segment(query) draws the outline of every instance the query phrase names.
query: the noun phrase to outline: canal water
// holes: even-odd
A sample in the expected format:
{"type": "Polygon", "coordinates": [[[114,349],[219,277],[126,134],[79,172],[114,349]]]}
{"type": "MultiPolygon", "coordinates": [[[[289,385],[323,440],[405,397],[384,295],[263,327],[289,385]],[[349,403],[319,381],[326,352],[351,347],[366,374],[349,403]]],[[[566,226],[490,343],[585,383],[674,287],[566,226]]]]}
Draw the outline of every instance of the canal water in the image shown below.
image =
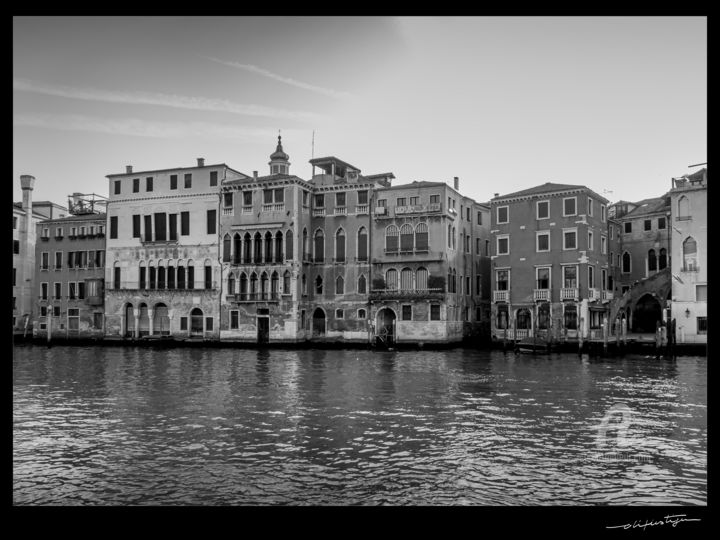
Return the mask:
{"type": "Polygon", "coordinates": [[[375,352],[344,350],[284,350],[105,348],[24,346],[13,349],[13,498],[16,505],[381,505],[705,505],[707,500],[707,358],[679,357],[674,361],[634,355],[618,359],[597,359],[569,354],[532,357],[497,351],[468,350],[375,352]]]}

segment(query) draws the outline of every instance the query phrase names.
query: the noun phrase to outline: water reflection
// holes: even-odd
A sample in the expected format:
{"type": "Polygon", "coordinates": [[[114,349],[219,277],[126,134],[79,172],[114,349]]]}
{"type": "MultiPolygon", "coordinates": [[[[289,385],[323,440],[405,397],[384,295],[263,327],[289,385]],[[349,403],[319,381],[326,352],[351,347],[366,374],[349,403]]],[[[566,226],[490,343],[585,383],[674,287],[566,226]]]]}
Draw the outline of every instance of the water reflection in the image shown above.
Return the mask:
{"type": "Polygon", "coordinates": [[[16,504],[706,504],[707,359],[681,358],[674,362],[642,357],[603,359],[573,355],[524,356],[466,349],[404,352],[207,349],[157,350],[138,348],[23,347],[16,349],[13,364],[14,412],[14,500],[16,504]],[[611,405],[623,402],[632,412],[630,461],[598,461],[598,428],[611,405]]]}

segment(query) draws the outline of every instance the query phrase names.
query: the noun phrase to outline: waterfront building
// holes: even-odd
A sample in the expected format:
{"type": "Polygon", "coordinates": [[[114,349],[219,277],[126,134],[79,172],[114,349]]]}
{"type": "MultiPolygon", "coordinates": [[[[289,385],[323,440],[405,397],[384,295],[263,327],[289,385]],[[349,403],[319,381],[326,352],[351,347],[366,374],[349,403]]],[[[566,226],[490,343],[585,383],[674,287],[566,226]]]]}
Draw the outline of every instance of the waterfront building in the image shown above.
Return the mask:
{"type": "Polygon", "coordinates": [[[39,221],[50,218],[60,218],[66,215],[67,210],[60,205],[47,201],[32,201],[32,193],[34,188],[35,178],[30,175],[22,175],[20,178],[23,198],[22,202],[13,202],[13,258],[12,265],[13,307],[13,329],[17,332],[32,332],[32,320],[36,315],[34,311],[36,297],[33,294],[36,266],[35,262],[36,226],[39,221]]]}
{"type": "Polygon", "coordinates": [[[105,293],[106,336],[118,337],[173,336],[179,338],[220,338],[220,290],[219,231],[220,187],[224,181],[249,177],[223,164],[205,165],[204,159],[198,157],[197,166],[136,172],[128,165],[125,174],[108,174],[109,194],[107,213],[106,281],[105,293]]]}
{"type": "Polygon", "coordinates": [[[372,209],[372,280],[370,293],[371,323],[376,337],[383,343],[446,343],[459,342],[465,337],[480,335],[483,322],[488,320],[489,294],[489,207],[459,194],[459,178],[454,178],[454,188],[442,182],[417,182],[378,189],[372,209]]]}
{"type": "Polygon", "coordinates": [[[672,316],[676,321],[676,338],[678,342],[688,342],[707,343],[707,267],[708,263],[707,236],[707,167],[696,172],[673,180],[673,187],[670,192],[672,213],[672,233],[673,238],[671,263],[672,279],[672,316]]]}
{"type": "Polygon", "coordinates": [[[69,216],[41,221],[37,224],[37,239],[35,257],[36,265],[34,293],[37,307],[33,332],[34,337],[54,337],[71,338],[89,337],[102,338],[104,333],[105,226],[104,200],[75,193],[69,201],[69,216]]]}
{"type": "Polygon", "coordinates": [[[290,173],[290,163],[279,136],[276,151],[270,156],[269,175],[230,179],[222,184],[221,241],[223,288],[221,296],[221,339],[248,342],[346,341],[366,343],[370,338],[368,322],[370,203],[374,190],[391,184],[392,173],[363,176],[360,169],[334,156],[310,160],[313,170],[312,179],[306,180],[290,173]]]}
{"type": "Polygon", "coordinates": [[[557,338],[600,337],[604,320],[609,314],[608,304],[612,298],[612,291],[608,287],[611,268],[608,263],[608,227],[607,200],[585,186],[551,183],[504,195],[497,194],[491,201],[492,267],[492,331],[494,339],[520,339],[534,336],[547,337],[549,331],[557,338]]]}

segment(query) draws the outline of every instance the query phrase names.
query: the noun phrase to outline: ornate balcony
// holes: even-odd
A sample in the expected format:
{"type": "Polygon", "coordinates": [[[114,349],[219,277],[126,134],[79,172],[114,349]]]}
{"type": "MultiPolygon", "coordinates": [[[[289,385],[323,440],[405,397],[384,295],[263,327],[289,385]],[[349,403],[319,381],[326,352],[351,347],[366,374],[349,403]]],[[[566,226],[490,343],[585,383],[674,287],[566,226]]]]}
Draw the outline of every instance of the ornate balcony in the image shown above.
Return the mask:
{"type": "Polygon", "coordinates": [[[355,210],[356,215],[364,214],[368,214],[369,212],[369,205],[365,204],[363,205],[356,205],[355,210]]]}
{"type": "Polygon", "coordinates": [[[602,293],[602,301],[604,302],[608,302],[613,300],[614,296],[613,291],[603,290],[602,293]]]}
{"type": "Polygon", "coordinates": [[[508,302],[509,300],[509,290],[496,290],[494,291],[493,292],[493,301],[496,302],[508,302]]]}
{"type": "Polygon", "coordinates": [[[315,217],[321,216],[325,216],[325,208],[314,208],[312,211],[312,216],[315,217]]]}
{"type": "Polygon", "coordinates": [[[561,297],[560,295],[561,300],[567,300],[578,301],[579,297],[579,288],[562,288],[561,291],[561,297]]]}
{"type": "Polygon", "coordinates": [[[370,291],[370,300],[387,300],[438,299],[442,299],[444,295],[444,288],[428,288],[426,289],[407,290],[395,289],[374,289],[370,291]]]}
{"type": "Polygon", "coordinates": [[[343,216],[347,215],[347,207],[336,207],[334,210],[334,215],[336,216],[343,215],[343,216]]]}
{"type": "Polygon", "coordinates": [[[601,300],[601,294],[599,289],[595,288],[589,288],[588,291],[588,301],[597,301],[601,300]]]}
{"type": "Polygon", "coordinates": [[[285,207],[284,203],[272,203],[268,204],[263,204],[262,207],[262,212],[271,212],[284,211],[285,207]]]}
{"type": "Polygon", "coordinates": [[[534,289],[533,297],[534,301],[541,301],[545,302],[550,301],[551,291],[550,289],[534,289]]]}
{"type": "Polygon", "coordinates": [[[242,209],[242,214],[252,214],[253,212],[253,207],[251,206],[243,206],[242,209]]]}

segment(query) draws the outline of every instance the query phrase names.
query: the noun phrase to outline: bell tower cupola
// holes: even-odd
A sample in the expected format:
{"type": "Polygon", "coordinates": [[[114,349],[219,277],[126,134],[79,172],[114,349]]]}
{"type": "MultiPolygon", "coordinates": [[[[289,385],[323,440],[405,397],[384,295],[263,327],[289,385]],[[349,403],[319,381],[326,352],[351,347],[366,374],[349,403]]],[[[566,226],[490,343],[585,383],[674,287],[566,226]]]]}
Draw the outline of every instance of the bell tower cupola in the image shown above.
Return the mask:
{"type": "Polygon", "coordinates": [[[284,152],[281,141],[281,135],[278,135],[278,144],[275,152],[270,155],[270,159],[269,166],[271,175],[276,174],[289,174],[289,168],[290,164],[289,159],[289,155],[284,152]]]}

